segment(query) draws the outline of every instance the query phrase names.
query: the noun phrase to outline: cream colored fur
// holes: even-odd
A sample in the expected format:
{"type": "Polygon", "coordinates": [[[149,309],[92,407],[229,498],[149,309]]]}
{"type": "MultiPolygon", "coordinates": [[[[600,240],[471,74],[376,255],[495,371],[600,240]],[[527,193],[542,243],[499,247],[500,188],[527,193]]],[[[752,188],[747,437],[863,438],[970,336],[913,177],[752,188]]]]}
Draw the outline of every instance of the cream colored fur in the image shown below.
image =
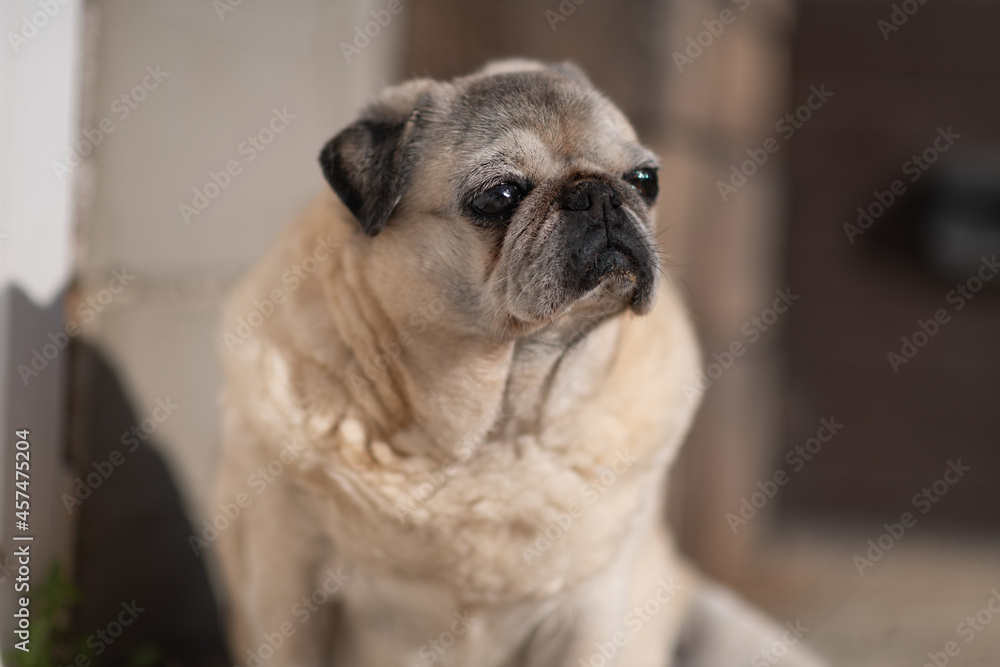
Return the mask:
{"type": "MultiPolygon", "coordinates": [[[[242,492],[250,504],[213,545],[226,578],[233,657],[241,666],[269,654],[268,665],[531,667],[704,665],[743,665],[782,633],[722,594],[710,593],[676,554],[662,516],[665,479],[695,410],[680,389],[699,364],[699,351],[684,309],[665,280],[650,313],[613,315],[569,349],[548,340],[544,329],[517,336],[485,336],[470,330],[454,295],[423,252],[451,252],[446,229],[433,219],[413,213],[371,240],[332,192],[318,196],[235,293],[223,318],[226,332],[268,300],[283,302],[245,338],[228,335],[221,353],[226,381],[222,403],[224,444],[219,461],[217,503],[233,503],[242,492]],[[683,662],[673,660],[683,628],[684,635],[683,662]],[[706,646],[703,636],[729,638],[706,646]]],[[[416,189],[444,176],[430,167],[416,177],[416,189]]],[[[476,267],[486,260],[451,258],[451,264],[476,267]]],[[[789,653],[784,665],[817,664],[789,653]]]]}

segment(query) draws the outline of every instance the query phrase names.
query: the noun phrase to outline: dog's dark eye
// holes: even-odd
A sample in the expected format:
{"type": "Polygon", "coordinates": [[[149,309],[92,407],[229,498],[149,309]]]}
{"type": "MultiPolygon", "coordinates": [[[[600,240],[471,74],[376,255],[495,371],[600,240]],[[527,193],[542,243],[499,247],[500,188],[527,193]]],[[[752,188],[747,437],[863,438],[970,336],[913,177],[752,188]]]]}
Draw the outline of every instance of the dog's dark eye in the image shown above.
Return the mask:
{"type": "Polygon", "coordinates": [[[626,175],[625,180],[645,198],[651,201],[657,197],[658,193],[658,179],[656,170],[653,168],[640,168],[626,175]]]}
{"type": "Polygon", "coordinates": [[[513,183],[504,183],[486,190],[475,198],[470,205],[473,212],[480,216],[490,219],[506,218],[511,213],[524,196],[521,187],[513,183]]]}

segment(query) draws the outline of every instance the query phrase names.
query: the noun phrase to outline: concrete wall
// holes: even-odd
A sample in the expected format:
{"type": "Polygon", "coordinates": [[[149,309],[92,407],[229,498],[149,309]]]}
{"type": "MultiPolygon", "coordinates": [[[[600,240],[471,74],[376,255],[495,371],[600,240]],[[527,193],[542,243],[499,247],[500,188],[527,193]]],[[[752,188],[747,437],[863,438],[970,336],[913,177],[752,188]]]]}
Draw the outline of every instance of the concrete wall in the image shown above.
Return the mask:
{"type": "Polygon", "coordinates": [[[83,160],[63,154],[69,176],[77,180],[80,208],[76,242],[76,288],[70,292],[66,312],[83,330],[73,359],[69,448],[75,476],[84,477],[106,461],[121,461],[112,474],[72,509],[75,580],[85,592],[73,618],[82,637],[106,625],[123,603],[134,600],[145,612],[103,658],[125,664],[146,644],[158,646],[163,656],[190,665],[227,665],[213,594],[213,551],[195,555],[187,540],[213,508],[208,506],[218,446],[217,394],[220,388],[221,304],[238,279],[262,256],[275,234],[325,184],[316,161],[320,149],[393,74],[405,16],[393,15],[388,25],[371,24],[370,10],[378,4],[297,0],[274,3],[234,0],[199,1],[95,0],[88,5],[83,118],[75,142],[83,160]],[[357,28],[371,35],[346,56],[341,44],[354,44],[357,28]],[[143,441],[134,448],[121,439],[137,428],[143,441]]]}
{"type": "Polygon", "coordinates": [[[117,368],[140,419],[150,415],[158,399],[169,397],[180,406],[156,431],[164,454],[195,519],[204,505],[212,476],[217,432],[215,402],[220,379],[215,360],[219,304],[232,285],[263,253],[280,226],[324,184],[315,160],[320,148],[392,74],[401,21],[398,17],[348,62],[339,43],[351,42],[374,2],[355,3],[296,0],[281,3],[106,0],[94,3],[90,83],[83,129],[113,127],[82,168],[84,211],[79,230],[79,273],[83,296],[104,288],[114,269],[135,277],[88,328],[88,336],[117,368]]]}

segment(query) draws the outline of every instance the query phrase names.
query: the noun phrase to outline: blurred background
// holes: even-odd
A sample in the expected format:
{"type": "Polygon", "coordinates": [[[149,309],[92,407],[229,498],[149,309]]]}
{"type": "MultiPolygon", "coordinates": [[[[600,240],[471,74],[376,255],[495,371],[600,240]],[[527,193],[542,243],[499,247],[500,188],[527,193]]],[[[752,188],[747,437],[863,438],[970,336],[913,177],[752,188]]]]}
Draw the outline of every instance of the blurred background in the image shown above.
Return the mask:
{"type": "Polygon", "coordinates": [[[128,602],[142,608],[134,623],[102,646],[95,664],[244,665],[247,657],[224,652],[212,549],[192,550],[190,536],[203,534],[218,438],[220,303],[288,219],[324,184],[316,163],[317,151],[382,87],[414,76],[453,77],[504,55],[576,61],[633,121],[644,141],[661,155],[660,240],[704,342],[704,374],[689,390],[703,405],[674,474],[669,515],[684,551],[705,571],[735,588],[783,622],[802,622],[810,642],[835,665],[1000,665],[1000,571],[1000,264],[1000,39],[1000,5],[990,0],[554,0],[471,3],[454,0],[285,0],[11,0],[0,7],[0,211],[0,432],[3,438],[0,646],[11,650],[14,602],[13,431],[31,429],[34,614],[52,620],[49,644],[74,647],[45,665],[72,662],[78,641],[106,628],[128,602]]]}

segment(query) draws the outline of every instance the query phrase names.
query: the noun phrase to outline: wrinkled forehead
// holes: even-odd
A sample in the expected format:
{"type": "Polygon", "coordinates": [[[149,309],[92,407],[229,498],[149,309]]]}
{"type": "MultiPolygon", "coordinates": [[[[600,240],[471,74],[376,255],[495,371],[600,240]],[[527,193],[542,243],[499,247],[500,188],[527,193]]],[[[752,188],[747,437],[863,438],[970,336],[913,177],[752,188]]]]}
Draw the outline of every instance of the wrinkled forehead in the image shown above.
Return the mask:
{"type": "Polygon", "coordinates": [[[633,130],[621,112],[596,91],[572,78],[543,72],[497,75],[473,81],[453,99],[446,121],[449,126],[447,146],[452,162],[460,167],[461,187],[474,187],[482,181],[505,171],[515,171],[530,179],[542,179],[566,171],[594,171],[615,173],[640,166],[655,164],[655,156],[638,144],[633,130]]]}

